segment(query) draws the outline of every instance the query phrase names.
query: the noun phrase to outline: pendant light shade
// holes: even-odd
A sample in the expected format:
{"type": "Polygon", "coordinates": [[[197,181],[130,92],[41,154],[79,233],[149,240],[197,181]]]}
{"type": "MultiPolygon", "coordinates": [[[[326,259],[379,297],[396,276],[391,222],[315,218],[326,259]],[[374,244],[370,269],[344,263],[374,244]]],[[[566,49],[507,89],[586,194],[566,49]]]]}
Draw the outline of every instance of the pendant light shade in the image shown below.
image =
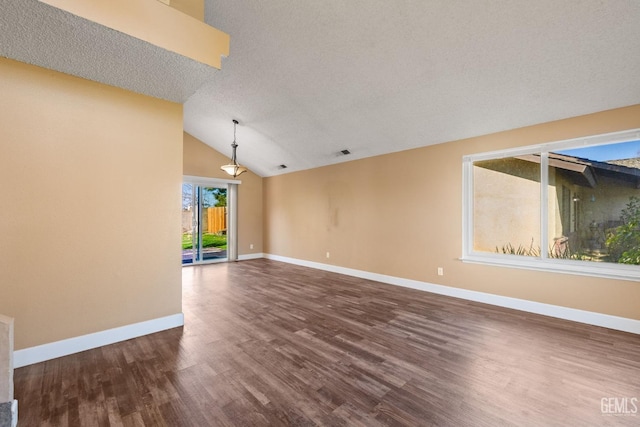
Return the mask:
{"type": "Polygon", "coordinates": [[[234,136],[232,145],[232,152],[231,163],[221,166],[221,169],[231,176],[235,178],[248,170],[244,167],[238,164],[236,158],[236,150],[238,146],[236,142],[236,128],[238,121],[234,119],[233,121],[234,125],[234,136]]]}

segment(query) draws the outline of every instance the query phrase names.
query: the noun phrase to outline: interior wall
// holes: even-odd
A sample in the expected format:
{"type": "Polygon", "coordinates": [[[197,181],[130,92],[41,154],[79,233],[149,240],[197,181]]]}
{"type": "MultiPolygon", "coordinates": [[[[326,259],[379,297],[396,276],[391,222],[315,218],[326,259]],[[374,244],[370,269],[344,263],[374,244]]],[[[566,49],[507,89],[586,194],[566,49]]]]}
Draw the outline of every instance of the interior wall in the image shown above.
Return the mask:
{"type": "Polygon", "coordinates": [[[182,168],[182,106],[0,57],[0,209],[2,216],[0,223],[0,313],[15,317],[15,346],[16,350],[174,314],[181,313],[180,230],[180,207],[182,168]]]}
{"type": "Polygon", "coordinates": [[[640,283],[634,282],[466,263],[459,260],[462,254],[462,156],[471,154],[624,130],[640,127],[640,105],[468,139],[272,177],[264,178],[265,222],[265,253],[322,263],[431,283],[636,319],[640,319],[640,283]],[[437,276],[437,267],[444,268],[444,276],[437,276]]]}
{"type": "Polygon", "coordinates": [[[101,25],[202,63],[221,69],[221,57],[229,56],[230,35],[204,23],[204,0],[181,0],[160,2],[152,0],[39,0],[42,2],[101,25]]]}
{"type": "MultiPolygon", "coordinates": [[[[238,187],[238,251],[239,255],[259,254],[263,252],[263,228],[262,217],[263,213],[262,178],[250,171],[248,171],[236,178],[242,182],[238,187]]],[[[183,171],[185,175],[213,178],[228,179],[231,177],[219,168],[223,165],[229,163],[230,159],[191,135],[185,132],[184,136],[183,161],[183,171]]]]}
{"type": "Polygon", "coordinates": [[[166,0],[167,4],[172,7],[199,20],[204,22],[204,0],[166,0]]]}

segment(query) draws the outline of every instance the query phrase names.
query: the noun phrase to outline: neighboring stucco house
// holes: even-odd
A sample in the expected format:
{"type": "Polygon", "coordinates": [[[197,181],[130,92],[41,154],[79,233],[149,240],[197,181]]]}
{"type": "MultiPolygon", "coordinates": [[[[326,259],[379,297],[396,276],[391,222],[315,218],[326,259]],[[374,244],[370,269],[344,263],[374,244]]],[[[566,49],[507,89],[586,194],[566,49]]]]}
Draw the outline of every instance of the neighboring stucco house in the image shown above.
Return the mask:
{"type": "MultiPolygon", "coordinates": [[[[584,253],[600,257],[606,254],[605,242],[607,230],[620,225],[620,214],[629,201],[630,197],[640,195],[640,158],[627,159],[602,162],[555,153],[549,153],[549,194],[548,223],[550,251],[557,255],[569,248],[572,253],[584,253]]],[[[532,154],[508,158],[484,161],[474,163],[474,250],[489,252],[502,251],[507,248],[521,249],[534,253],[540,249],[540,156],[532,154]]]]}

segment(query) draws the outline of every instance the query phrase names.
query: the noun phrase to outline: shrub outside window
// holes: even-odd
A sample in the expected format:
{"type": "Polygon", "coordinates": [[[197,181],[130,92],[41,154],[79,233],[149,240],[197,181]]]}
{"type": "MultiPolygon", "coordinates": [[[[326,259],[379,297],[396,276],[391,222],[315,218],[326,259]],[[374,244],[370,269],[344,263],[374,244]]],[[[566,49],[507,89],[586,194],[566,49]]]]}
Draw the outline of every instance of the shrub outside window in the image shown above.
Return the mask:
{"type": "Polygon", "coordinates": [[[463,165],[464,175],[464,205],[463,261],[476,262],[633,280],[640,280],[640,129],[508,150],[465,156],[463,165]]]}

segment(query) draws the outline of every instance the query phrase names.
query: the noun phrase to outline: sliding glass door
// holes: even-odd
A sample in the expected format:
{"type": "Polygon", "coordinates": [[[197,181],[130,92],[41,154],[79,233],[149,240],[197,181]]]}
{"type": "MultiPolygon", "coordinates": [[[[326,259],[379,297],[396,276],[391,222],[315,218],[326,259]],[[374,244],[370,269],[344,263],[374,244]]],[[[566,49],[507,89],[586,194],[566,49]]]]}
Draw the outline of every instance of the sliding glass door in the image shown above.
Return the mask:
{"type": "Polygon", "coordinates": [[[229,214],[227,205],[228,185],[224,184],[216,185],[200,185],[190,182],[184,182],[182,189],[182,265],[209,262],[224,261],[228,260],[228,234],[229,214]]]}

